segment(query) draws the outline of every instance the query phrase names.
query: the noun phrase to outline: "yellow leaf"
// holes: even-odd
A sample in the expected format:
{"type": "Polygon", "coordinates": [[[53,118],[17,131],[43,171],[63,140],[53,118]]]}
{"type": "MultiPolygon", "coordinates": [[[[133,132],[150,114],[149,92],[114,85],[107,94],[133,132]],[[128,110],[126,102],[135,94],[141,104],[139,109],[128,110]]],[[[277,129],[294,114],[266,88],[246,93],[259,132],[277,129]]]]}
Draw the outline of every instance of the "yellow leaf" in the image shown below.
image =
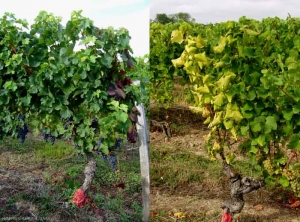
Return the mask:
{"type": "Polygon", "coordinates": [[[206,125],[210,123],[211,121],[211,117],[210,117],[206,118],[206,120],[202,123],[206,125]]]}
{"type": "Polygon", "coordinates": [[[223,36],[221,36],[219,41],[218,46],[213,47],[214,54],[215,53],[222,53],[225,48],[227,40],[227,38],[223,36]]]}
{"type": "Polygon", "coordinates": [[[210,116],[210,111],[207,107],[203,107],[202,116],[204,118],[206,118],[210,116]]]}
{"type": "Polygon", "coordinates": [[[197,60],[197,62],[201,62],[202,63],[206,66],[209,66],[212,60],[213,59],[211,59],[208,57],[207,57],[205,52],[201,53],[199,53],[194,55],[195,60],[197,60]]]}
{"type": "Polygon", "coordinates": [[[231,153],[227,155],[226,156],[225,158],[227,163],[230,164],[232,163],[236,156],[234,153],[231,153]]]}
{"type": "Polygon", "coordinates": [[[233,127],[230,129],[231,135],[232,133],[232,138],[237,141],[238,137],[237,139],[237,131],[235,127],[233,127]]]}
{"type": "Polygon", "coordinates": [[[202,80],[203,82],[203,84],[207,82],[206,81],[210,79],[211,77],[211,76],[207,74],[208,75],[203,76],[202,80]]]}
{"type": "Polygon", "coordinates": [[[194,40],[188,39],[187,47],[188,46],[189,47],[197,45],[196,44],[196,42],[194,40]]]}
{"type": "Polygon", "coordinates": [[[200,35],[198,35],[196,39],[196,47],[199,48],[204,48],[202,47],[206,46],[207,41],[203,39],[202,39],[200,35]]]}
{"type": "Polygon", "coordinates": [[[236,103],[228,103],[226,109],[226,113],[224,119],[228,119],[231,118],[236,121],[239,122],[243,119],[243,117],[236,103]]]}
{"type": "Polygon", "coordinates": [[[229,119],[224,119],[223,124],[227,130],[232,128],[233,126],[233,122],[234,124],[233,120],[229,119]]]}
{"type": "Polygon", "coordinates": [[[185,47],[185,51],[189,54],[194,54],[197,49],[198,48],[191,46],[193,47],[189,47],[187,44],[185,47]]]}
{"type": "Polygon", "coordinates": [[[252,30],[250,29],[245,29],[245,31],[248,35],[255,36],[259,35],[260,33],[252,30]]]}
{"type": "Polygon", "coordinates": [[[216,63],[214,63],[214,67],[217,68],[221,68],[225,66],[225,63],[220,61],[216,63]]]}
{"type": "Polygon", "coordinates": [[[199,87],[197,90],[198,92],[203,94],[206,93],[210,93],[209,87],[205,84],[204,85],[204,86],[199,87]]]}
{"type": "Polygon", "coordinates": [[[178,68],[184,65],[183,61],[182,60],[180,56],[179,58],[175,59],[173,59],[171,60],[174,67],[177,68],[178,68]]]}
{"type": "Polygon", "coordinates": [[[174,217],[179,218],[184,218],[185,216],[183,212],[176,212],[178,213],[174,213],[174,217]]]}
{"type": "Polygon", "coordinates": [[[222,116],[223,112],[221,111],[216,113],[215,114],[214,119],[212,121],[209,125],[208,128],[210,128],[214,126],[219,125],[221,122],[222,124],[222,116]]]}
{"type": "Polygon", "coordinates": [[[192,111],[191,112],[198,114],[198,113],[202,113],[203,109],[199,107],[191,106],[187,107],[190,108],[188,109],[192,111]]]}
{"type": "Polygon", "coordinates": [[[227,88],[230,82],[230,80],[231,78],[237,76],[232,72],[226,72],[216,83],[215,81],[215,85],[219,88],[221,89],[219,90],[225,91],[227,88]]]}
{"type": "Polygon", "coordinates": [[[207,143],[209,142],[212,136],[210,132],[209,134],[203,136],[204,141],[207,143]]]}
{"type": "Polygon", "coordinates": [[[173,43],[177,43],[181,44],[183,41],[183,36],[182,32],[178,30],[174,30],[173,32],[172,30],[171,38],[171,42],[173,43]]]}
{"type": "Polygon", "coordinates": [[[213,103],[215,105],[218,107],[220,107],[224,104],[224,100],[226,97],[224,93],[222,91],[221,93],[213,97],[214,100],[213,103]]]}
{"type": "Polygon", "coordinates": [[[214,141],[214,146],[213,144],[212,150],[217,152],[221,150],[221,147],[219,143],[215,142],[214,141]]]}

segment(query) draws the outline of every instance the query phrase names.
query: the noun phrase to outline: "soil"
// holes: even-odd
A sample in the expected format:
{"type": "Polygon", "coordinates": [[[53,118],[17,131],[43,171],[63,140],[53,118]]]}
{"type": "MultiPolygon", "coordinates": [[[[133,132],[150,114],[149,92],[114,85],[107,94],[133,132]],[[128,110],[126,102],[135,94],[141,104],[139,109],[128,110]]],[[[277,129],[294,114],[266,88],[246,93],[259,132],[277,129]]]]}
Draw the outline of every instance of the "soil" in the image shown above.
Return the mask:
{"type": "MultiPolygon", "coordinates": [[[[156,187],[152,185],[150,200],[151,213],[153,221],[207,221],[216,222],[221,221],[222,213],[220,206],[223,201],[228,198],[228,192],[229,188],[227,179],[220,178],[219,182],[207,179],[202,183],[187,184],[186,186],[177,188],[173,190],[163,186],[156,187]],[[181,220],[174,217],[175,212],[182,212],[186,216],[181,220]],[[160,213],[165,211],[165,214],[160,213]]],[[[150,127],[150,148],[157,149],[164,144],[167,147],[181,147],[196,155],[207,157],[203,136],[208,132],[201,116],[191,113],[187,108],[174,107],[167,109],[159,108],[151,110],[151,120],[162,121],[166,121],[170,123],[172,133],[172,137],[168,138],[159,129],[150,127]]],[[[300,209],[292,209],[283,206],[287,199],[281,198],[284,191],[280,188],[275,188],[271,189],[264,187],[245,196],[245,205],[243,210],[240,214],[235,216],[235,221],[250,222],[300,222],[300,209]]]]}

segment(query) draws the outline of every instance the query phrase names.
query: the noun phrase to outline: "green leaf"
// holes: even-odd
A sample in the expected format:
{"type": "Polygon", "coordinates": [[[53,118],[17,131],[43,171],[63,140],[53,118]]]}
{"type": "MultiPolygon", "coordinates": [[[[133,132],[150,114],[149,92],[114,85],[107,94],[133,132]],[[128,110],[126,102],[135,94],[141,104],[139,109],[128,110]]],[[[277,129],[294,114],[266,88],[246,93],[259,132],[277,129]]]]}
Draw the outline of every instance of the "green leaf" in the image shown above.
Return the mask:
{"type": "Polygon", "coordinates": [[[267,143],[266,138],[264,134],[260,134],[259,137],[258,137],[254,139],[257,144],[262,147],[262,146],[266,145],[266,141],[267,143]]]}
{"type": "Polygon", "coordinates": [[[71,116],[72,116],[73,113],[66,107],[64,105],[61,109],[61,117],[66,119],[67,118],[71,116]]]}
{"type": "Polygon", "coordinates": [[[265,128],[264,132],[266,133],[270,133],[272,129],[273,130],[277,130],[277,126],[276,119],[274,116],[268,116],[267,118],[266,116],[265,128]]]}
{"type": "Polygon", "coordinates": [[[254,47],[245,47],[243,51],[243,55],[247,57],[252,58],[256,56],[256,52],[255,54],[256,48],[254,47]]]}
{"type": "Polygon", "coordinates": [[[117,117],[117,119],[124,123],[128,120],[128,114],[123,112],[118,112],[117,117]]]}
{"type": "Polygon", "coordinates": [[[292,135],[289,142],[287,146],[288,149],[295,149],[300,150],[300,146],[299,135],[297,134],[293,134],[295,135],[292,135]]]}
{"type": "Polygon", "coordinates": [[[289,182],[289,181],[286,177],[282,176],[279,181],[282,186],[284,187],[288,187],[290,183],[289,182]]]}
{"type": "Polygon", "coordinates": [[[18,88],[16,83],[13,81],[7,81],[6,83],[5,81],[4,88],[9,89],[11,89],[13,92],[17,90],[17,88],[18,88]]]}
{"type": "Polygon", "coordinates": [[[284,119],[288,120],[288,121],[292,119],[293,113],[293,109],[286,109],[282,111],[284,119]]]}
{"type": "Polygon", "coordinates": [[[90,110],[93,112],[98,113],[100,110],[100,106],[99,105],[95,103],[91,103],[90,106],[90,110]]]}
{"type": "Polygon", "coordinates": [[[250,121],[250,127],[252,132],[260,132],[262,129],[261,123],[256,121],[252,121],[251,123],[250,121]]]}

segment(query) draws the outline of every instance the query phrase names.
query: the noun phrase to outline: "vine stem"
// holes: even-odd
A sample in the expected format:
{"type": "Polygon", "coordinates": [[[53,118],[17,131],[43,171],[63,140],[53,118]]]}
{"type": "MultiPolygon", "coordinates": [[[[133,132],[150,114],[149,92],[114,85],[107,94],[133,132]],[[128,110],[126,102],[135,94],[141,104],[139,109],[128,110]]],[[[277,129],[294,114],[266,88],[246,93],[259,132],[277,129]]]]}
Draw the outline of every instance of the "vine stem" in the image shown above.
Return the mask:
{"type": "Polygon", "coordinates": [[[285,169],[289,166],[291,162],[294,158],[294,157],[298,156],[297,155],[295,150],[293,150],[293,153],[290,157],[284,168],[285,169]]]}
{"type": "Polygon", "coordinates": [[[293,97],[286,93],[288,92],[285,91],[280,87],[277,88],[282,92],[290,99],[295,102],[297,102],[293,97]]]}

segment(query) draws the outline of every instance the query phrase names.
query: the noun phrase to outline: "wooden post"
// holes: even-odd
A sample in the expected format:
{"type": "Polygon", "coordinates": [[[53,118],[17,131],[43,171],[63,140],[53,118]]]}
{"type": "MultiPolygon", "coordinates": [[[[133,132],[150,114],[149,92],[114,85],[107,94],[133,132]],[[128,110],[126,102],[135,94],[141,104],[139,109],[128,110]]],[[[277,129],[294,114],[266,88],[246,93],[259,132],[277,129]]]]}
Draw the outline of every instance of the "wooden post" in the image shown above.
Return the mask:
{"type": "Polygon", "coordinates": [[[139,137],[140,145],[139,149],[140,157],[140,166],[141,170],[142,186],[143,212],[143,216],[142,221],[145,222],[149,222],[150,206],[150,174],[149,147],[149,141],[148,126],[147,124],[145,112],[143,104],[138,104],[137,108],[140,114],[138,117],[137,130],[139,137]]]}

